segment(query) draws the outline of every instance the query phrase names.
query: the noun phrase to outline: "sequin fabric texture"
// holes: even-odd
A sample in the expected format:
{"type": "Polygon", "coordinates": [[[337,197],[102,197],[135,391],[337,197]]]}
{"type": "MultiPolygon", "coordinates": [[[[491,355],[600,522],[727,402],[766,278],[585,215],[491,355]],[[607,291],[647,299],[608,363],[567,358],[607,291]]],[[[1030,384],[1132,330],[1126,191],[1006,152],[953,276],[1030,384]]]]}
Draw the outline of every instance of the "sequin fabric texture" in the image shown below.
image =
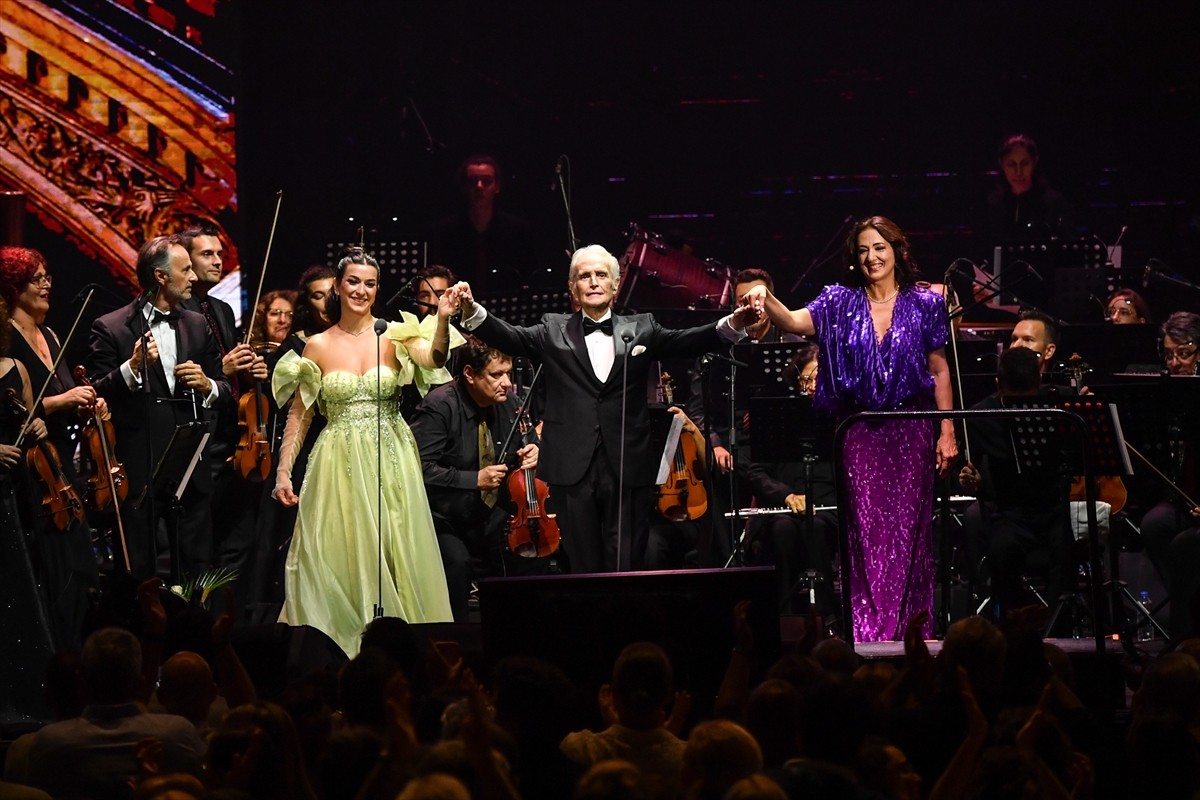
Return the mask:
{"type": "MultiPolygon", "coordinates": [[[[847,515],[849,562],[854,634],[856,641],[901,640],[906,620],[921,609],[932,611],[935,567],[932,550],[932,507],[935,476],[937,426],[932,420],[897,420],[857,424],[847,432],[843,454],[845,496],[841,506],[847,515]]],[[[877,339],[864,289],[830,285],[808,306],[822,350],[814,405],[840,419],[863,410],[926,410],[934,407],[933,380],[928,370],[928,354],[948,344],[949,320],[940,295],[912,286],[898,292],[891,326],[881,339],[877,339]]]]}

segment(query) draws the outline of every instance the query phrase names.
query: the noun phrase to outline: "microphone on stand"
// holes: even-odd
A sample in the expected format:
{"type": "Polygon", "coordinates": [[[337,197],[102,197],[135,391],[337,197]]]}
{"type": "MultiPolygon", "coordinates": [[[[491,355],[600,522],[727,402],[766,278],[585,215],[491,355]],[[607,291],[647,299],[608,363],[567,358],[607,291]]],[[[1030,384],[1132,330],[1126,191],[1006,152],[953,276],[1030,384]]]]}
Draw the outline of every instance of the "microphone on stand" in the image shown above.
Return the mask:
{"type": "Polygon", "coordinates": [[[1142,282],[1141,283],[1143,290],[1147,289],[1149,286],[1153,272],[1153,266],[1147,263],[1143,270],[1142,282]]]}
{"type": "Polygon", "coordinates": [[[374,618],[378,619],[384,617],[384,610],[382,602],[382,559],[383,555],[382,528],[383,507],[382,502],[382,404],[381,381],[381,354],[379,337],[386,331],[388,324],[385,319],[376,319],[372,328],[377,338],[377,367],[376,371],[377,385],[377,395],[376,399],[377,411],[377,539],[378,545],[377,568],[377,602],[374,608],[374,618]]]}
{"type": "Polygon", "coordinates": [[[550,191],[553,192],[557,191],[562,178],[563,164],[566,159],[566,154],[560,156],[555,160],[554,171],[555,177],[550,187],[550,191]]]}
{"type": "MultiPolygon", "coordinates": [[[[622,571],[623,536],[624,523],[623,502],[625,489],[624,482],[626,420],[628,367],[630,356],[628,352],[623,360],[623,374],[622,378],[620,440],[619,454],[617,542],[617,572],[622,571]]],[[[635,336],[631,331],[626,330],[621,333],[621,340],[628,346],[635,336]]]]}

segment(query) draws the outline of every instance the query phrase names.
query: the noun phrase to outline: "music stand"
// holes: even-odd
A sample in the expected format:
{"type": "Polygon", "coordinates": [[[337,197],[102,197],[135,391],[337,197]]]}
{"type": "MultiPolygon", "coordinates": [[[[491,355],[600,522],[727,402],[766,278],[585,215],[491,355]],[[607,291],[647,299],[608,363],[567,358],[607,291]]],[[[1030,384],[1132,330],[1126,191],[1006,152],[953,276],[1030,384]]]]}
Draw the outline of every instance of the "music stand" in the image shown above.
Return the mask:
{"type": "MultiPolygon", "coordinates": [[[[1030,469],[1041,471],[1055,470],[1064,475],[1089,475],[1086,490],[1086,508],[1089,531],[1088,577],[1091,591],[1091,609],[1077,591],[1060,597],[1048,620],[1045,635],[1049,635],[1068,603],[1091,612],[1093,624],[1100,630],[1101,588],[1119,591],[1149,618],[1149,613],[1118,579],[1119,554],[1109,541],[1110,583],[1102,582],[1096,515],[1093,503],[1097,494],[1095,479],[1100,476],[1127,476],[1133,474],[1117,407],[1091,395],[1056,402],[1053,406],[1076,415],[1084,421],[1088,442],[1079,447],[1071,446],[1072,440],[1078,441],[1078,431],[1073,427],[1037,414],[1037,409],[1050,407],[1044,402],[1030,404],[1031,415],[1027,418],[1017,418],[1010,429],[1018,470],[1030,469]],[[1082,461],[1089,450],[1092,460],[1090,472],[1082,461]]],[[[1115,605],[1110,611],[1115,621],[1115,605]]]]}
{"type": "Polygon", "coordinates": [[[784,379],[783,372],[792,361],[799,350],[808,344],[804,342],[762,343],[744,343],[734,345],[734,358],[749,365],[748,369],[738,371],[736,387],[740,391],[748,391],[751,396],[787,397],[797,395],[796,387],[790,384],[784,379]]]}
{"type": "MultiPolygon", "coordinates": [[[[177,426],[156,465],[149,483],[133,507],[138,510],[147,499],[151,499],[157,509],[165,506],[171,563],[170,576],[172,585],[179,584],[179,570],[180,552],[178,536],[178,518],[180,501],[190,482],[210,435],[208,422],[198,420],[177,426]]],[[[156,560],[155,535],[157,520],[151,520],[149,527],[150,546],[152,550],[152,564],[156,560]]]]}
{"type": "MultiPolygon", "coordinates": [[[[811,396],[801,395],[792,397],[750,397],[749,410],[751,421],[751,446],[757,463],[795,462],[797,452],[803,465],[803,487],[805,499],[804,522],[804,535],[810,542],[815,535],[815,498],[813,469],[817,459],[817,425],[811,396]]],[[[807,583],[810,603],[815,605],[815,586],[820,577],[812,568],[802,572],[785,596],[779,597],[782,610],[802,584],[807,583]]]]}

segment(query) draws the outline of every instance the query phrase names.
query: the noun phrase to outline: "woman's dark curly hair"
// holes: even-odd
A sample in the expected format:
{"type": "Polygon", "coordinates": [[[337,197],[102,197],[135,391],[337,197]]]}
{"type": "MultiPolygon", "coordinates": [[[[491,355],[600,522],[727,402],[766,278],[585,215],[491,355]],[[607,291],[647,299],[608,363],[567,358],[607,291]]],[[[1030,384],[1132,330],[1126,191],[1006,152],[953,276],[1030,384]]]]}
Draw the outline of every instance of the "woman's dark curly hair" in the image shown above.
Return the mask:
{"type": "Polygon", "coordinates": [[[876,230],[892,247],[895,257],[895,277],[900,288],[905,288],[916,283],[919,278],[919,269],[911,253],[909,242],[897,224],[882,216],[871,216],[855,223],[848,237],[846,245],[846,263],[848,267],[848,274],[845,283],[851,286],[866,286],[867,280],[859,266],[858,249],[858,238],[863,231],[869,228],[876,230]]]}

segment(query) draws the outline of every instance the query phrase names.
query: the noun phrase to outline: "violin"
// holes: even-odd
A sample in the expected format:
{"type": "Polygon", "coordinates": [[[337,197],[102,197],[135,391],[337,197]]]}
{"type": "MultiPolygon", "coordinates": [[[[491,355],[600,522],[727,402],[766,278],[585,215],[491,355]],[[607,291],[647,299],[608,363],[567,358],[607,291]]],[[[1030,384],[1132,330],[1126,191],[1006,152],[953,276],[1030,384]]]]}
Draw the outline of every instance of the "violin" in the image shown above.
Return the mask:
{"type": "MultiPolygon", "coordinates": [[[[83,426],[82,437],[86,446],[80,449],[80,474],[86,474],[89,487],[88,507],[96,511],[102,511],[114,504],[125,500],[129,490],[127,477],[122,463],[118,461],[115,452],[115,431],[111,419],[100,420],[93,403],[88,409],[88,418],[83,426]]],[[[81,385],[92,386],[85,367],[80,364],[73,372],[75,378],[81,385]]]]}
{"type": "MultiPolygon", "coordinates": [[[[707,510],[707,494],[704,482],[705,470],[695,440],[685,435],[680,437],[668,476],[665,482],[659,486],[657,508],[664,518],[674,522],[699,519],[707,510]]],[[[664,402],[669,406],[674,405],[673,394],[673,381],[669,374],[664,372],[660,378],[664,402]]]]}
{"type": "MultiPolygon", "coordinates": [[[[239,437],[233,458],[236,467],[242,478],[255,482],[266,480],[270,474],[272,465],[271,446],[267,425],[270,411],[266,394],[260,381],[255,381],[253,387],[242,395],[238,403],[238,421],[239,437]]],[[[276,347],[276,343],[255,343],[254,349],[257,354],[264,355],[276,347]]]]}
{"type": "MultiPolygon", "coordinates": [[[[75,489],[63,471],[61,460],[52,443],[44,440],[26,450],[26,462],[31,474],[35,475],[42,492],[41,507],[43,516],[50,518],[57,529],[63,531],[68,530],[74,521],[80,522],[84,521],[84,505],[75,489]]],[[[5,393],[10,410],[21,415],[28,415],[28,410],[15,389],[10,387],[5,393]]]]}
{"type": "MultiPolygon", "coordinates": [[[[515,555],[527,558],[544,557],[553,554],[559,547],[560,533],[555,514],[544,513],[549,490],[545,481],[535,478],[535,468],[520,468],[512,472],[506,479],[509,492],[515,506],[515,512],[510,518],[507,539],[509,550],[515,555]]],[[[531,427],[527,413],[522,413],[518,421],[519,429],[523,437],[527,435],[531,427]]]]}

